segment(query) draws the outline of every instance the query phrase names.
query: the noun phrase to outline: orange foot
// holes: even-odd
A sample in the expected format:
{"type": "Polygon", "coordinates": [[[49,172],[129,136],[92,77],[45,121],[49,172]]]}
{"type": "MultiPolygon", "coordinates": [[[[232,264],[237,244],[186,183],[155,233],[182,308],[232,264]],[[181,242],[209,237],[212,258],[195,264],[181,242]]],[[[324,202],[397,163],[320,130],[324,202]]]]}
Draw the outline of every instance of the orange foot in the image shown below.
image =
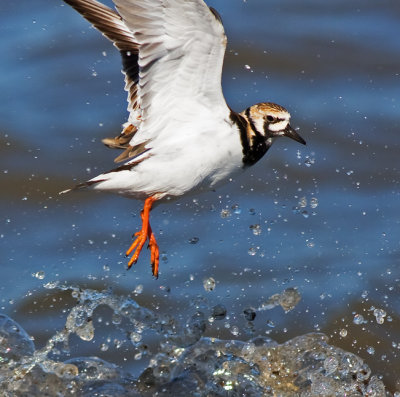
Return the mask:
{"type": "Polygon", "coordinates": [[[149,222],[150,211],[153,204],[156,200],[154,197],[150,197],[145,200],[144,207],[141,213],[142,223],[142,230],[134,234],[136,238],[126,253],[126,256],[129,256],[135,248],[135,251],[130,260],[128,264],[128,269],[137,262],[142,249],[147,239],[149,240],[148,247],[150,248],[151,256],[152,272],[154,277],[158,278],[159,260],[159,248],[149,222]]]}

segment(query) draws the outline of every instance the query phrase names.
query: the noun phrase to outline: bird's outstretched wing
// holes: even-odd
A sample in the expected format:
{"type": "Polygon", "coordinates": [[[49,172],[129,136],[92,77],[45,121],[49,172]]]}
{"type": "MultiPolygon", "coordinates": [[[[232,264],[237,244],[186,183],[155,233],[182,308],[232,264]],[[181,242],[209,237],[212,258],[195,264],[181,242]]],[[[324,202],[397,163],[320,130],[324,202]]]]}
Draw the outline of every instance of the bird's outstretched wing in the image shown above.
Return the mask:
{"type": "Polygon", "coordinates": [[[118,13],[95,0],[63,0],[80,13],[120,49],[125,77],[125,88],[128,92],[128,109],[130,113],[126,128],[120,136],[103,142],[113,147],[127,148],[125,155],[119,156],[119,161],[128,159],[138,154],[137,148],[143,150],[145,145],[159,135],[166,131],[176,130],[175,125],[194,122],[202,117],[202,109],[212,109],[218,118],[218,112],[226,112],[227,107],[222,93],[221,82],[222,68],[226,45],[226,38],[220,18],[216,11],[206,5],[203,0],[114,0],[118,13]]]}
{"type": "Polygon", "coordinates": [[[130,29],[126,25],[119,14],[96,0],[63,0],[76,10],[116,46],[119,50],[122,58],[123,70],[125,77],[125,89],[128,93],[128,110],[130,114],[129,120],[135,127],[139,126],[140,112],[137,93],[137,86],[139,79],[139,72],[138,59],[139,48],[130,29]]]}
{"type": "Polygon", "coordinates": [[[139,47],[139,82],[138,91],[143,123],[140,127],[140,133],[135,135],[131,143],[135,144],[150,140],[164,131],[168,130],[167,126],[175,121],[182,123],[186,120],[196,120],[202,107],[213,108],[217,113],[222,107],[225,112],[226,105],[222,94],[221,81],[222,68],[226,45],[226,38],[221,21],[215,11],[210,9],[202,0],[114,0],[118,11],[126,25],[131,31],[135,40],[139,47]]]}

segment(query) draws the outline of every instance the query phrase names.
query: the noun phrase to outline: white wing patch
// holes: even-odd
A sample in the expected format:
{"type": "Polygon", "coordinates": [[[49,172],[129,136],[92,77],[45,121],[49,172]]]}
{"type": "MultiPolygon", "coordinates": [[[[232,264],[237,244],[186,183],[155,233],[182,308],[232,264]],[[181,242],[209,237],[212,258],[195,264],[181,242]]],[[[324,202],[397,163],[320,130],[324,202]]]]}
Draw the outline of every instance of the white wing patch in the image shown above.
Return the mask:
{"type": "Polygon", "coordinates": [[[195,125],[203,109],[215,112],[215,116],[222,113],[226,114],[228,109],[222,93],[221,82],[222,67],[226,44],[226,37],[221,23],[202,0],[114,0],[118,11],[126,25],[130,30],[139,47],[139,79],[138,94],[142,120],[139,130],[130,143],[133,146],[158,137],[164,133],[169,134],[179,131],[183,131],[182,124],[195,125]]]}

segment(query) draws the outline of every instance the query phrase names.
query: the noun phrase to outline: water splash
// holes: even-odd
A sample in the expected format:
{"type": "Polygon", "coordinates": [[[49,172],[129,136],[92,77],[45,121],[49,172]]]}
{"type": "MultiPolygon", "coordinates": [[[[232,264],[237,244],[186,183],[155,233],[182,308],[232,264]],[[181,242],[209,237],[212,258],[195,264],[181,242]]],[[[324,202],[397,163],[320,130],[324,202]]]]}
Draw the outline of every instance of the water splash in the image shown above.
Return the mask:
{"type": "MultiPolygon", "coordinates": [[[[204,313],[198,310],[184,321],[157,314],[139,305],[129,297],[118,296],[109,291],[82,290],[74,287],[58,287],[71,292],[77,303],[69,312],[64,329],[54,334],[42,349],[36,349],[29,335],[15,322],[5,315],[0,315],[0,394],[6,396],[40,396],[44,395],[83,396],[169,396],[207,396],[247,395],[258,396],[291,396],[295,395],[314,396],[347,395],[382,396],[386,392],[383,384],[376,376],[372,376],[369,367],[357,356],[328,344],[328,339],[324,334],[313,333],[297,337],[281,345],[269,338],[257,337],[247,341],[225,340],[203,337],[208,325],[204,313]],[[96,331],[92,320],[95,309],[103,304],[112,310],[111,319],[118,319],[118,327],[124,326],[127,331],[127,337],[141,355],[142,333],[149,330],[162,337],[157,354],[153,355],[139,377],[135,378],[113,364],[96,357],[77,357],[62,361],[57,361],[55,352],[60,343],[68,350],[69,338],[73,333],[85,341],[91,341],[96,331]]],[[[214,307],[215,318],[224,318],[227,310],[221,305],[214,307]]],[[[292,296],[295,290],[291,289],[281,294],[280,303],[282,307],[282,296],[292,296]]],[[[236,336],[241,333],[237,326],[231,333],[236,336]]],[[[253,308],[246,315],[256,312],[253,308]]]]}

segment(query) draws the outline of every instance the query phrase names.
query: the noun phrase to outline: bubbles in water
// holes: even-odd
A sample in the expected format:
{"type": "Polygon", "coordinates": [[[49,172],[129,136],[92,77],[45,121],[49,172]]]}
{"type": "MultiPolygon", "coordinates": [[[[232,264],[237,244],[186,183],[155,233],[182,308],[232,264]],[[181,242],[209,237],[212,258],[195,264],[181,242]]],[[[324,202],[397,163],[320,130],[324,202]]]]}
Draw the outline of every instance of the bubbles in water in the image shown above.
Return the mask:
{"type": "MultiPolygon", "coordinates": [[[[207,325],[203,312],[197,311],[182,324],[175,318],[164,315],[160,316],[140,306],[130,298],[114,295],[110,292],[73,289],[78,304],[70,310],[65,328],[55,334],[42,349],[36,350],[30,338],[22,328],[6,316],[0,314],[0,350],[2,354],[0,395],[84,395],[112,396],[145,395],[224,395],[232,389],[236,395],[262,396],[268,395],[297,395],[312,396],[350,395],[353,390],[359,396],[380,397],[385,395],[385,387],[377,376],[370,377],[371,371],[361,358],[328,344],[328,337],[313,333],[297,337],[281,344],[267,338],[258,337],[245,342],[203,337],[207,325]],[[155,330],[161,339],[156,354],[151,357],[149,365],[137,379],[104,360],[89,357],[73,358],[63,362],[57,360],[60,351],[56,345],[67,343],[71,333],[91,335],[93,311],[99,306],[106,306],[123,319],[115,328],[125,330],[135,349],[132,358],[139,361],[149,350],[142,342],[142,330],[155,330]],[[124,323],[130,323],[129,328],[124,328],[124,323]]],[[[112,342],[116,348],[121,348],[126,340],[108,337],[106,343],[100,344],[99,351],[106,352],[112,342]]],[[[235,337],[240,335],[240,328],[227,324],[227,328],[235,337]]],[[[226,312],[225,308],[215,305],[214,314],[226,312]]],[[[267,326],[274,327],[274,323],[270,320],[267,326]]],[[[83,340],[93,340],[89,337],[83,340]]]]}
{"type": "Polygon", "coordinates": [[[332,356],[328,356],[324,361],[324,368],[326,372],[326,374],[330,375],[337,371],[339,363],[336,357],[332,356]]]}
{"type": "Polygon", "coordinates": [[[376,397],[385,396],[385,387],[384,385],[375,374],[374,376],[372,376],[366,389],[366,395],[369,397],[376,397]]]}
{"type": "Polygon", "coordinates": [[[362,381],[367,381],[371,374],[371,371],[369,367],[365,364],[363,364],[357,373],[357,380],[362,381]]]}
{"type": "Polygon", "coordinates": [[[209,292],[214,290],[216,286],[216,283],[214,278],[210,277],[208,278],[203,280],[203,286],[205,290],[205,291],[209,292]]]}

